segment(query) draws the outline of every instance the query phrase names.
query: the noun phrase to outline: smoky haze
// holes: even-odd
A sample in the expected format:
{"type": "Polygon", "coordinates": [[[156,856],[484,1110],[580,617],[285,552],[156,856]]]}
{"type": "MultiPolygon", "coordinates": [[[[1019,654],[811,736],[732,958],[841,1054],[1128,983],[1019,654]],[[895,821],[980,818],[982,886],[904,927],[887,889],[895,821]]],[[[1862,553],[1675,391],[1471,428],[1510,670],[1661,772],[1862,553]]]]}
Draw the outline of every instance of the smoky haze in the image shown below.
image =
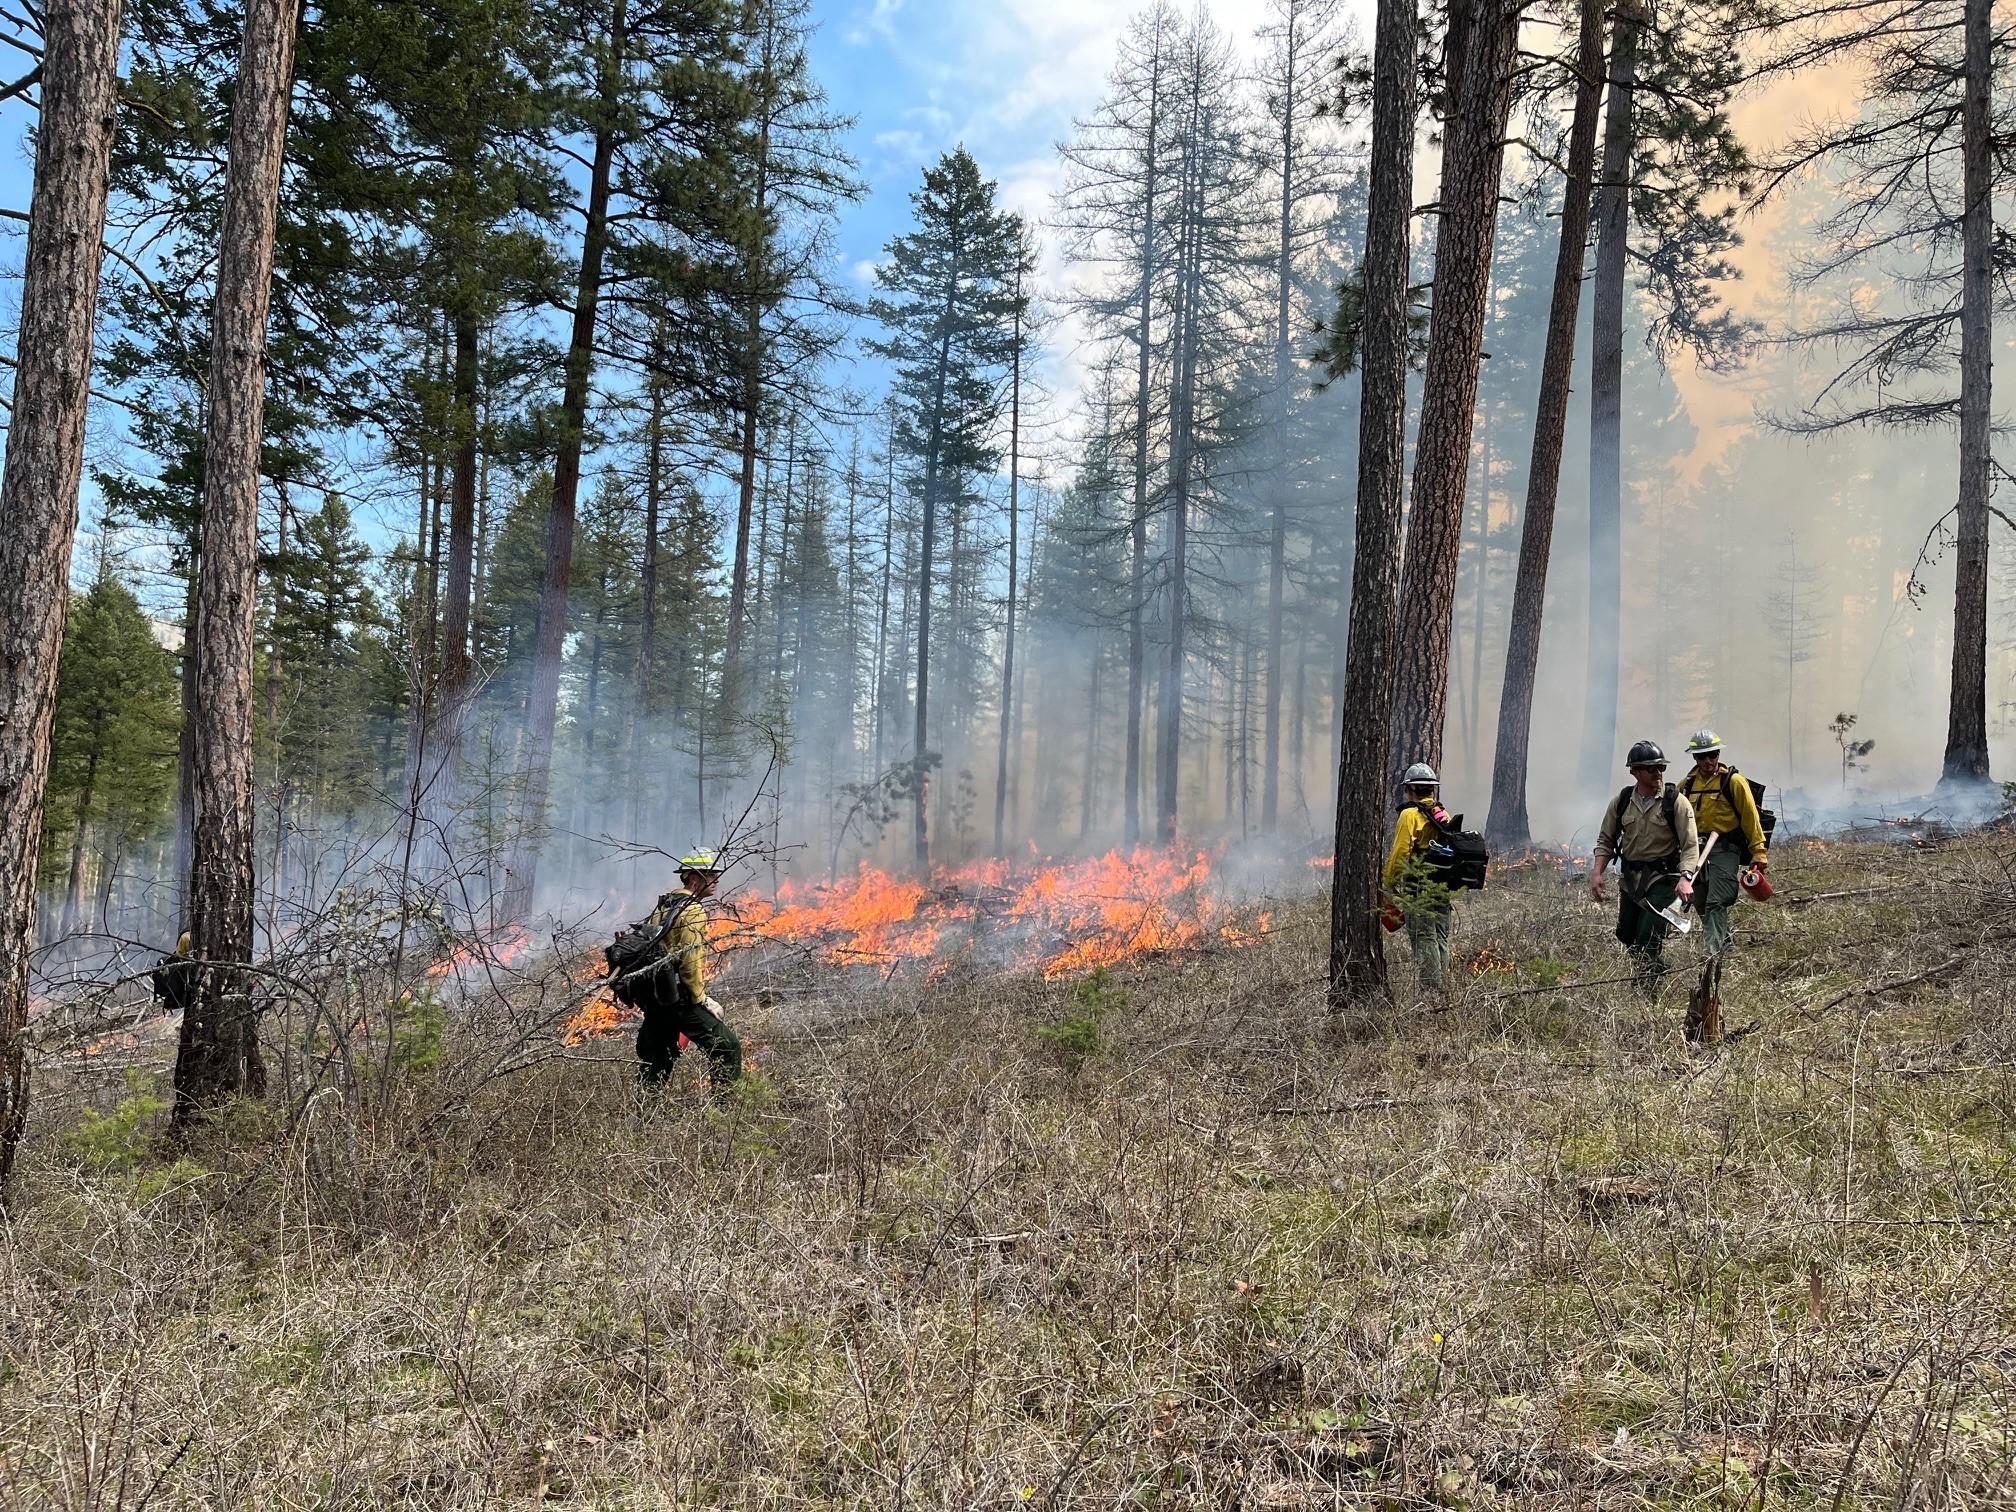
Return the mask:
{"type": "MultiPolygon", "coordinates": [[[[1302,887],[1331,846],[1345,607],[1352,566],[1358,381],[1337,352],[1340,291],[1358,266],[1365,208],[1362,118],[1336,114],[1335,58],[1354,45],[1342,6],[1277,0],[1266,34],[1235,38],[1203,15],[1149,6],[1126,31],[1100,98],[1084,100],[1043,213],[1008,217],[987,163],[910,228],[924,280],[966,192],[1039,247],[1019,325],[1003,261],[973,274],[999,297],[963,313],[936,375],[894,341],[900,257],[878,274],[881,306],[763,370],[746,447],[710,395],[656,391],[634,334],[608,340],[575,539],[547,809],[523,813],[529,686],[550,551],[546,368],[500,355],[556,336],[541,310],[498,311],[486,341],[471,641],[476,683],[457,760],[439,761],[438,667],[449,450],[437,416],[312,428],[315,486],[267,489],[258,814],[263,924],[276,933],[344,892],[426,877],[459,923],[499,927],[512,870],[536,853],[536,913],[627,915],[672,881],[672,858],[697,845],[724,847],[754,890],[912,864],[919,796],[933,863],[1096,854],[1174,833],[1191,848],[1229,847],[1302,887]],[[914,738],[920,636],[929,606],[929,724],[922,754],[914,738]],[[372,521],[317,513],[326,491],[393,501],[372,521]]],[[[1824,161],[1745,219],[1709,300],[1753,323],[1739,352],[1714,366],[1657,336],[1661,312],[1634,263],[1625,308],[1619,664],[1613,770],[1594,786],[1585,775],[1590,607],[1590,303],[1583,301],[1536,689],[1529,796],[1536,841],[1583,847],[1636,737],[1677,750],[1696,727],[1719,730],[1732,763],[1770,785],[1789,824],[1820,826],[1928,794],[1940,774],[1951,667],[1953,550],[1936,525],[1958,487],[1949,426],[1793,433],[1845,364],[1839,347],[1796,340],[1841,308],[1906,311],[1919,251],[1827,272],[1817,227],[1841,188],[1824,161]]],[[[1455,595],[1442,771],[1447,807],[1484,824],[1559,216],[1563,97],[1521,105],[1535,151],[1512,151],[1496,245],[1455,595]]],[[[60,932],[66,896],[99,898],[72,926],[165,941],[178,916],[173,805],[119,833],[83,786],[80,747],[67,753],[44,858],[45,938],[60,932]]],[[[175,481],[164,437],[124,421],[96,447],[118,515],[75,577],[133,576],[160,619],[180,619],[188,560],[169,513],[133,501],[175,481]]],[[[1797,80],[1740,100],[1734,119],[1759,159],[1808,111],[1855,105],[1854,82],[1797,80]]],[[[2016,647],[2003,541],[1991,572],[1989,718],[1994,759],[2006,761],[2016,647]]],[[[829,265],[839,192],[823,208],[808,196],[781,223],[806,268],[829,265]]],[[[393,325],[390,352],[442,370],[431,325],[393,325]]],[[[1433,280],[1433,219],[1416,220],[1416,282],[1433,280]]]]}

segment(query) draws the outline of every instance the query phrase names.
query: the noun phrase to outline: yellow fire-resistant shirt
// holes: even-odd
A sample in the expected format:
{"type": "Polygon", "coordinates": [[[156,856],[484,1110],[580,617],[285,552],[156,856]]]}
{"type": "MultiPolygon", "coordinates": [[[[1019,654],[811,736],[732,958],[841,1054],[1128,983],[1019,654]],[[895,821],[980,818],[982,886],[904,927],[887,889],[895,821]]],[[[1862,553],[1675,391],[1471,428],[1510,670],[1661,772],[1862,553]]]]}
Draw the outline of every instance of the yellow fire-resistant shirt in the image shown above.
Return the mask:
{"type": "Polygon", "coordinates": [[[1748,847],[1749,860],[1762,860],[1767,856],[1766,841],[1755,799],[1747,780],[1733,768],[1725,767],[1708,776],[1693,770],[1678,786],[1695,810],[1702,835],[1717,834],[1727,837],[1740,831],[1748,847]],[[1729,780],[1731,796],[1728,800],[1723,797],[1722,784],[1725,773],[1729,780]]]}
{"type": "Polygon", "coordinates": [[[1431,843],[1435,829],[1429,815],[1432,805],[1410,803],[1400,810],[1390,851],[1382,872],[1382,883],[1389,892],[1396,886],[1407,860],[1431,843]]]}
{"type": "Polygon", "coordinates": [[[704,958],[707,936],[708,916],[700,902],[684,891],[676,891],[662,896],[645,923],[654,930],[663,926],[668,917],[675,919],[664,940],[663,947],[669,970],[675,974],[686,996],[693,1002],[704,1000],[707,994],[704,958]]]}

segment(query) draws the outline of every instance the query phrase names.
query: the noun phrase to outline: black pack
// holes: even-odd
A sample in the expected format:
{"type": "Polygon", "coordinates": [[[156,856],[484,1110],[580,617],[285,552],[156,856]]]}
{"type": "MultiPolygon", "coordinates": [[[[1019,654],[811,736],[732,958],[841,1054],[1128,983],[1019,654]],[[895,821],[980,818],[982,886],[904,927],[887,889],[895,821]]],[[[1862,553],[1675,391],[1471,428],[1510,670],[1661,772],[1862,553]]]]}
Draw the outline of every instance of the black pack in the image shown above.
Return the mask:
{"type": "Polygon", "coordinates": [[[618,997],[627,1000],[624,983],[655,967],[662,958],[662,943],[685,908],[682,903],[669,907],[663,922],[653,927],[648,919],[629,925],[619,933],[604,951],[609,976],[618,997]]]}
{"type": "MultiPolygon", "coordinates": [[[[1773,836],[1778,818],[1775,812],[1765,807],[1766,785],[1745,775],[1745,780],[1758,811],[1761,828],[1768,846],[1773,836]]],[[[1732,776],[1740,775],[1736,769],[1724,766],[1721,773],[1721,791],[1724,799],[1734,811],[1732,776]]]]}
{"type": "Polygon", "coordinates": [[[161,958],[149,978],[153,994],[167,1012],[185,1012],[191,1007],[195,992],[198,967],[195,961],[179,955],[169,955],[161,958]]]}
{"type": "Polygon", "coordinates": [[[1485,886],[1489,860],[1488,846],[1482,834],[1463,829],[1464,816],[1459,814],[1446,824],[1437,822],[1430,814],[1434,837],[1423,853],[1431,879],[1452,890],[1480,890],[1485,886]]]}

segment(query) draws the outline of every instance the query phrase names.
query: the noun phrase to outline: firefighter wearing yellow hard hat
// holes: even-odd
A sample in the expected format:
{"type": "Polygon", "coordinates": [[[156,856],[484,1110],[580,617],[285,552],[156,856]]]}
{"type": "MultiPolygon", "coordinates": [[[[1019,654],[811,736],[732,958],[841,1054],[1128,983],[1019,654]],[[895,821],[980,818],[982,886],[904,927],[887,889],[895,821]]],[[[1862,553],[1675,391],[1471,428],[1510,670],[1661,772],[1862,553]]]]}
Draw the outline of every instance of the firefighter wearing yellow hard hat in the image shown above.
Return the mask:
{"type": "Polygon", "coordinates": [[[709,1080],[717,1089],[741,1078],[743,1052],[741,1042],[708,989],[706,961],[708,917],[704,902],[718,887],[723,869],[715,852],[697,851],[678,858],[680,888],[663,894],[642,927],[659,932],[662,939],[661,964],[639,976],[631,992],[644,1017],[636,1039],[641,1072],[646,1085],[662,1084],[672,1073],[682,1035],[709,1057],[709,1080]]]}
{"type": "Polygon", "coordinates": [[[1713,844],[1701,866],[1695,902],[1703,923],[1704,942],[1711,957],[1725,956],[1734,938],[1729,912],[1739,896],[1739,875],[1747,865],[1761,873],[1768,865],[1768,838],[1752,785],[1740,772],[1722,762],[1723,739],[1712,730],[1702,729],[1693,734],[1684,747],[1694,766],[1678,787],[1697,814],[1703,845],[1713,844]]]}

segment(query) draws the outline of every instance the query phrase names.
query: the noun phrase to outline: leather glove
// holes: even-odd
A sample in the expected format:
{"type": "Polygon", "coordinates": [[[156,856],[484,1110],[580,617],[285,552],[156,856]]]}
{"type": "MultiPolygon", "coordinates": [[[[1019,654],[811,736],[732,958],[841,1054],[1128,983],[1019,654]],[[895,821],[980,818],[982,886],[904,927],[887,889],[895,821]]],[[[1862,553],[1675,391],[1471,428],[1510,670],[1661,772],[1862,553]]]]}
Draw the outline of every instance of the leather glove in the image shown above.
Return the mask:
{"type": "Polygon", "coordinates": [[[709,994],[701,1000],[701,1006],[712,1015],[718,1019],[725,1019],[725,1013],[721,1005],[709,994]]]}

